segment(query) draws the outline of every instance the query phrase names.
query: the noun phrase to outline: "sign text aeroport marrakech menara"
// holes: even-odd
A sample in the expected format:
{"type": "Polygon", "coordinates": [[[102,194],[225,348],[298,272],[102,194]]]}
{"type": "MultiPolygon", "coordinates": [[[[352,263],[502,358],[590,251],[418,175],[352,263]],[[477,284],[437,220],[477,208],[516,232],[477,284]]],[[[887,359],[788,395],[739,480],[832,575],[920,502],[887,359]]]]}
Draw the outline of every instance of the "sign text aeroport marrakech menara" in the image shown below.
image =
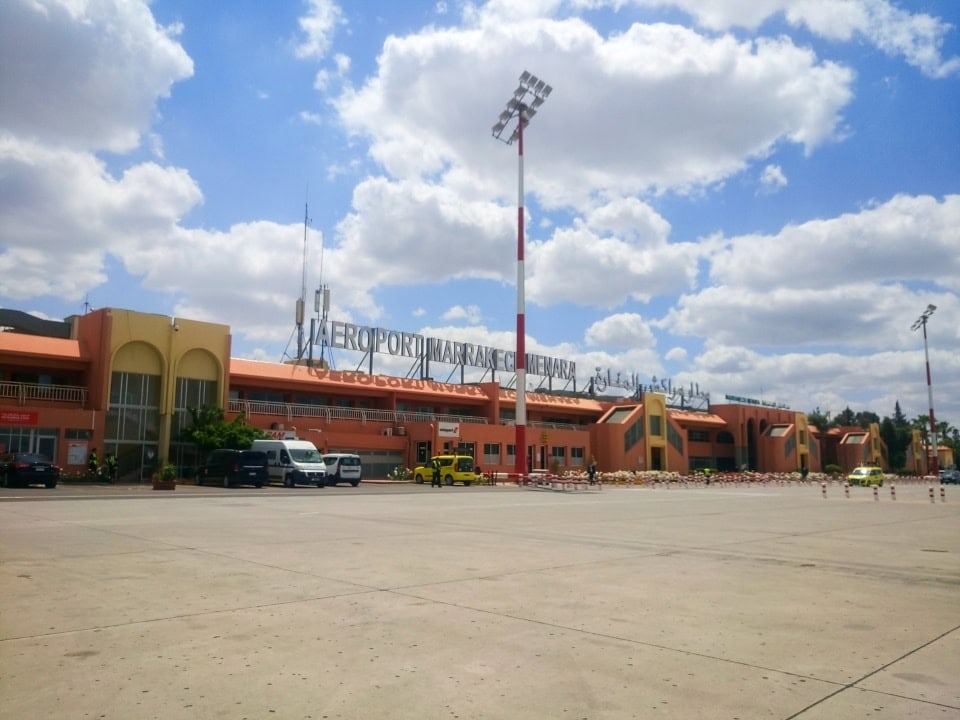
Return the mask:
{"type": "MultiPolygon", "coordinates": [[[[332,348],[364,352],[383,353],[391,355],[498,371],[516,372],[516,353],[475,344],[428,337],[418,334],[360,325],[337,321],[321,324],[314,341],[317,345],[325,341],[332,348]]],[[[528,353],[526,357],[526,372],[530,374],[567,380],[576,380],[576,362],[528,353]]]]}

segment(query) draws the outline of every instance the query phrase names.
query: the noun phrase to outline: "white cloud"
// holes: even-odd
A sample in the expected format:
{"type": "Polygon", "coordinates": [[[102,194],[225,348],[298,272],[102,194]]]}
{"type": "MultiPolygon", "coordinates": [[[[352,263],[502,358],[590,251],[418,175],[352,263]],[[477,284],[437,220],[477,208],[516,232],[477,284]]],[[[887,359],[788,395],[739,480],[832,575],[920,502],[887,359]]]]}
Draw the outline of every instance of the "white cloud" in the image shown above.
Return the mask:
{"type": "Polygon", "coordinates": [[[443,313],[441,319],[449,321],[456,320],[462,320],[469,324],[474,325],[478,324],[481,320],[482,315],[480,307],[476,305],[470,305],[465,307],[460,305],[455,305],[443,313]]]}
{"type": "Polygon", "coordinates": [[[688,351],[682,347],[673,347],[665,354],[665,358],[669,361],[682,364],[687,362],[688,356],[688,351]]]}
{"type": "Polygon", "coordinates": [[[483,23],[460,30],[428,28],[417,33],[388,39],[380,56],[378,72],[359,89],[347,89],[335,102],[346,128],[369,139],[371,156],[394,178],[427,177],[442,179],[448,186],[464,194],[511,197],[504,180],[511,153],[484,139],[516,81],[517,57],[536,60],[529,66],[554,86],[554,91],[532,124],[526,144],[526,188],[549,206],[572,205],[584,210],[595,204],[595,196],[627,196],[651,189],[683,189],[715,183],[743,170],[751,159],[766,156],[778,142],[801,143],[808,152],[834,137],[843,109],[851,96],[852,72],[836,64],[818,62],[813,53],[782,38],[740,42],[731,36],[707,37],[674,25],[634,25],[606,39],[580,19],[553,21],[541,18],[506,24],[483,23]],[[471,93],[462,93],[462,77],[471,76],[471,93]]]}
{"type": "Polygon", "coordinates": [[[147,163],[131,167],[118,179],[109,175],[103,163],[87,153],[52,148],[0,134],[0,236],[6,249],[0,256],[0,271],[4,277],[4,292],[12,297],[25,298],[45,294],[59,294],[70,300],[78,300],[87,290],[104,282],[103,256],[108,253],[122,257],[139,245],[163,244],[175,230],[178,219],[203,199],[199,189],[185,171],[147,163]]]}
{"type": "MultiPolygon", "coordinates": [[[[711,390],[713,402],[723,402],[724,393],[784,403],[795,409],[810,411],[817,407],[835,414],[852,402],[858,409],[871,410],[881,415],[892,415],[897,400],[906,408],[917,408],[917,415],[927,407],[926,388],[923,375],[924,361],[922,349],[909,352],[882,351],[860,356],[837,352],[817,354],[807,353],[764,354],[741,347],[729,346],[710,341],[705,351],[696,358],[689,374],[711,390]]],[[[939,351],[931,356],[931,365],[939,369],[945,381],[938,387],[941,397],[950,397],[960,389],[960,357],[954,352],[939,351]]]]}
{"type": "Polygon", "coordinates": [[[712,257],[711,277],[719,284],[753,288],[758,291],[780,288],[828,288],[857,283],[884,283],[906,281],[919,277],[929,277],[947,288],[960,289],[960,195],[950,195],[939,201],[934,197],[901,195],[856,213],[848,213],[835,218],[811,221],[785,227],[775,235],[747,235],[733,238],[712,257]]]}
{"type": "MultiPolygon", "coordinates": [[[[813,33],[834,41],[849,41],[856,37],[864,38],[886,53],[903,57],[907,63],[934,77],[944,77],[960,72],[960,58],[943,59],[942,50],[945,36],[952,27],[948,22],[924,13],[913,13],[899,8],[888,0],[711,0],[632,0],[638,5],[679,7],[686,11],[702,25],[715,30],[725,30],[735,26],[755,29],[772,16],[782,14],[790,25],[805,27],[813,33]]],[[[595,0],[585,0],[590,4],[622,5],[625,0],[612,0],[608,3],[595,0]]]]}
{"type": "Polygon", "coordinates": [[[651,349],[656,346],[656,341],[648,325],[640,315],[629,313],[621,313],[611,315],[591,325],[585,332],[585,341],[588,346],[594,346],[605,347],[619,350],[636,348],[641,349],[651,349]]]}
{"type": "Polygon", "coordinates": [[[305,0],[309,11],[297,21],[304,36],[295,49],[296,56],[304,59],[308,58],[319,59],[324,57],[329,49],[337,26],[343,21],[341,8],[331,0],[305,0]]]}
{"type": "Polygon", "coordinates": [[[564,302],[613,308],[631,299],[645,302],[657,295],[679,292],[691,287],[696,279],[697,260],[701,252],[695,244],[683,243],[643,245],[613,237],[602,237],[582,226],[558,229],[548,241],[532,243],[528,246],[528,279],[526,283],[527,297],[542,305],[553,305],[564,302]]]}
{"type": "Polygon", "coordinates": [[[302,122],[313,125],[322,126],[324,123],[324,117],[320,114],[313,112],[305,111],[301,111],[298,116],[302,122]]]}
{"type": "Polygon", "coordinates": [[[775,164],[767,164],[763,170],[760,179],[761,186],[765,192],[774,192],[788,185],[788,182],[780,166],[775,164]]]}
{"type": "Polygon", "coordinates": [[[136,148],[154,117],[156,99],[168,96],[173,83],[193,75],[193,62],[174,38],[178,27],[159,28],[145,3],[136,1],[68,2],[64,0],[10,0],[0,3],[0,96],[6,99],[0,106],[0,130],[25,138],[80,149],[122,152],[136,148]]]}

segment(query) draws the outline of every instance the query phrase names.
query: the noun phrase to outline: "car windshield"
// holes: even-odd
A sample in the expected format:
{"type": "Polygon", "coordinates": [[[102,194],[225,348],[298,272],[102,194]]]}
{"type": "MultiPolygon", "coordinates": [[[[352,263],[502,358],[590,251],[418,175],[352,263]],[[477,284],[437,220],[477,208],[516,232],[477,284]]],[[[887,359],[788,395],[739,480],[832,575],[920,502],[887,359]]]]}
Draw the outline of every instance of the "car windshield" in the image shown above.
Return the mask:
{"type": "Polygon", "coordinates": [[[267,458],[266,453],[259,451],[244,451],[240,453],[239,462],[244,465],[267,465],[267,458]]]}
{"type": "Polygon", "coordinates": [[[322,457],[318,450],[314,448],[292,448],[288,450],[292,459],[297,462],[318,463],[323,462],[322,457]]]}
{"type": "Polygon", "coordinates": [[[30,463],[44,463],[49,462],[47,459],[40,455],[25,453],[15,454],[15,459],[17,462],[30,463]]]}
{"type": "Polygon", "coordinates": [[[866,475],[868,474],[868,470],[864,468],[855,468],[852,474],[855,475],[866,475]]]}

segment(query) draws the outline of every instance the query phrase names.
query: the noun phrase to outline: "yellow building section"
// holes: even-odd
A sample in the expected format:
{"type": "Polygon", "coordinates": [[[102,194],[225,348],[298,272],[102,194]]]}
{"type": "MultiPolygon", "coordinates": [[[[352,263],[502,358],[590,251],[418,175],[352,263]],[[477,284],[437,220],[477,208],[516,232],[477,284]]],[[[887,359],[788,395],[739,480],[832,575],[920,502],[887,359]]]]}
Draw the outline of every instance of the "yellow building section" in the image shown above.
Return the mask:
{"type": "Polygon", "coordinates": [[[168,457],[171,434],[171,420],[176,408],[177,379],[202,380],[216,382],[218,407],[224,408],[228,392],[231,342],[230,328],[226,325],[118,309],[110,309],[106,335],[109,339],[110,366],[105,368],[106,398],[110,398],[110,384],[116,372],[156,376],[160,378],[160,394],[158,408],[160,417],[159,450],[161,457],[168,457]]]}
{"type": "Polygon", "coordinates": [[[644,397],[644,407],[646,430],[646,442],[645,446],[646,458],[646,468],[651,470],[666,471],[670,469],[668,460],[669,454],[667,450],[668,417],[666,403],[666,396],[658,393],[646,393],[644,397]]]}
{"type": "Polygon", "coordinates": [[[870,423],[868,429],[869,433],[870,455],[871,465],[884,466],[882,449],[883,445],[881,440],[879,423],[870,423]]]}
{"type": "Polygon", "coordinates": [[[794,415],[794,423],[796,434],[796,445],[797,469],[801,471],[810,469],[810,443],[815,441],[811,437],[806,415],[799,412],[794,415]]]}

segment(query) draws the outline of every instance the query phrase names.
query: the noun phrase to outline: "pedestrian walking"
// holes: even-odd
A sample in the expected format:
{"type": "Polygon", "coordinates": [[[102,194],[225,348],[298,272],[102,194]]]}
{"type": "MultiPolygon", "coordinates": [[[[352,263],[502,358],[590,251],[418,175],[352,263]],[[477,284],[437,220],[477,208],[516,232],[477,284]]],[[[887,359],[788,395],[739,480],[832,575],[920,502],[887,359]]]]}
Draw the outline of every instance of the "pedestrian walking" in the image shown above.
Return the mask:
{"type": "Polygon", "coordinates": [[[589,481],[591,485],[595,484],[596,478],[596,467],[595,462],[591,461],[588,466],[587,470],[589,481]]]}

